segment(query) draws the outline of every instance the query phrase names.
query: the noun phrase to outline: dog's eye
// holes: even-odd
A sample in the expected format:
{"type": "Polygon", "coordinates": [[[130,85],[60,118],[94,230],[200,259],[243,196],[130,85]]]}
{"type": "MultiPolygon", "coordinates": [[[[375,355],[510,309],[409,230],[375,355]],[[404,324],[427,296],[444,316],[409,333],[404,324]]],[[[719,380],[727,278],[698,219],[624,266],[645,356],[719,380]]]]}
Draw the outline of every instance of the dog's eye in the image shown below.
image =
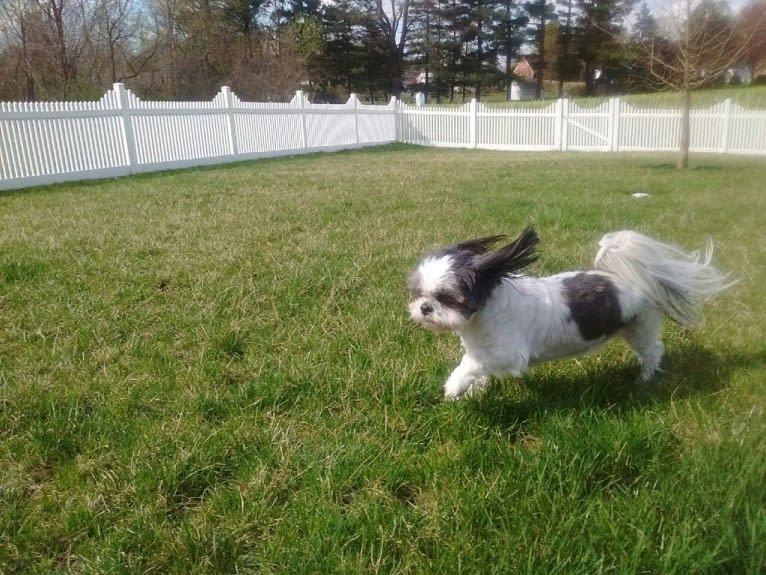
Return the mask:
{"type": "Polygon", "coordinates": [[[441,292],[436,294],[435,299],[440,303],[445,306],[449,307],[453,307],[459,304],[459,300],[449,293],[441,292]]]}

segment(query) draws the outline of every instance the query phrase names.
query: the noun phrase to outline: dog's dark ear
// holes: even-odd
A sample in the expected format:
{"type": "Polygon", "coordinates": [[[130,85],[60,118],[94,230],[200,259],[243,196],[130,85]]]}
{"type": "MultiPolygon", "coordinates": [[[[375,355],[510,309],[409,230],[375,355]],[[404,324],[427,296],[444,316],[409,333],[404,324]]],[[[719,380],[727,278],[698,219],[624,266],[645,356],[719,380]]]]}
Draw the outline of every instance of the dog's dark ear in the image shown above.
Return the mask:
{"type": "Polygon", "coordinates": [[[495,251],[481,256],[477,262],[477,272],[487,280],[493,277],[499,279],[519,271],[537,260],[535,249],[540,240],[537,234],[530,226],[522,232],[517,239],[495,251]]]}
{"type": "Polygon", "coordinates": [[[472,240],[468,240],[457,244],[453,247],[457,251],[467,251],[476,254],[485,254],[496,244],[506,239],[506,235],[496,235],[472,240]]]}
{"type": "Polygon", "coordinates": [[[483,308],[495,288],[500,285],[503,279],[527,266],[536,260],[535,247],[540,241],[536,233],[532,228],[526,228],[517,239],[493,252],[476,254],[471,257],[471,264],[465,271],[464,285],[469,289],[465,289],[470,295],[470,302],[473,311],[483,308]]]}

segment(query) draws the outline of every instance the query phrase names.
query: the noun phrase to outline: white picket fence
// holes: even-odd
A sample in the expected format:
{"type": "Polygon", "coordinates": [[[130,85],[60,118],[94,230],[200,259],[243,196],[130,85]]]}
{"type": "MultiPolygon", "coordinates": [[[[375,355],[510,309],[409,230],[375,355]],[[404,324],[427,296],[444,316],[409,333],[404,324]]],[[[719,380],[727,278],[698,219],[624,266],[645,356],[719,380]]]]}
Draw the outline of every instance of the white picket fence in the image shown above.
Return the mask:
{"type": "Polygon", "coordinates": [[[97,102],[37,103],[0,103],[0,190],[82,179],[110,177],[136,173],[318,151],[330,151],[396,142],[395,101],[386,106],[363,105],[354,95],[343,105],[310,104],[299,91],[290,103],[257,103],[243,102],[225,86],[211,102],[143,102],[121,84],[117,84],[97,102]]]}
{"type": "MultiPolygon", "coordinates": [[[[452,109],[439,106],[411,106],[399,104],[400,123],[399,140],[408,143],[437,146],[526,151],[677,151],[681,115],[679,110],[639,109],[615,97],[594,107],[584,107],[566,99],[558,100],[546,107],[510,108],[491,107],[473,101],[459,108],[452,109]]],[[[766,110],[748,110],[728,99],[708,109],[691,111],[690,124],[691,137],[690,150],[694,152],[710,152],[730,154],[766,154],[766,110]]]]}
{"type": "MultiPolygon", "coordinates": [[[[363,105],[354,95],[343,105],[311,105],[299,91],[290,103],[244,103],[226,87],[210,102],[143,102],[119,83],[98,102],[52,103],[0,103],[0,190],[73,180],[119,176],[127,174],[319,151],[331,151],[400,141],[418,145],[528,151],[669,151],[677,149],[680,115],[678,110],[639,109],[615,98],[593,107],[583,107],[564,99],[543,107],[508,108],[487,106],[473,101],[458,108],[407,105],[393,100],[387,105],[363,105]]],[[[727,100],[709,109],[691,111],[691,151],[766,155],[766,110],[749,110],[727,100]]]]}

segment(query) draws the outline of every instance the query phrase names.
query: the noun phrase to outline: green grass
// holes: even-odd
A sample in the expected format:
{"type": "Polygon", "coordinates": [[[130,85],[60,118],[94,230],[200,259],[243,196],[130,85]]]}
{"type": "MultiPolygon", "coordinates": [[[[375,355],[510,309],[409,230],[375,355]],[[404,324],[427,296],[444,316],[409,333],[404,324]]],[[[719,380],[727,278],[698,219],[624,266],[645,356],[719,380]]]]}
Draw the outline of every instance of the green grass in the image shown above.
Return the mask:
{"type": "MultiPolygon", "coordinates": [[[[692,92],[691,108],[700,109],[709,108],[723,101],[728,98],[738,105],[748,109],[766,109],[766,86],[731,86],[729,87],[715,88],[696,90],[692,92]]],[[[681,97],[679,93],[670,91],[648,94],[624,96],[624,100],[635,106],[643,108],[676,108],[681,106],[681,97]]]]}
{"type": "MultiPolygon", "coordinates": [[[[728,98],[737,104],[747,109],[763,110],[766,106],[766,86],[756,86],[746,85],[701,89],[693,91],[691,104],[693,109],[706,109],[716,105],[728,98]]],[[[619,95],[620,99],[638,108],[659,109],[678,109],[681,105],[681,94],[672,90],[652,93],[619,95]]],[[[493,92],[482,98],[482,102],[493,107],[515,107],[526,108],[533,107],[537,108],[546,107],[552,104],[558,96],[557,86],[554,91],[546,92],[543,100],[535,101],[522,101],[506,102],[504,92],[493,92]]],[[[585,97],[574,95],[569,98],[581,107],[595,107],[606,101],[607,97],[585,97]]],[[[464,105],[457,98],[453,106],[464,105]]],[[[436,101],[432,99],[428,105],[433,105],[436,101]]]]}
{"type": "Polygon", "coordinates": [[[758,573],[766,570],[766,349],[765,336],[766,230],[764,223],[766,164],[762,159],[694,155],[692,171],[676,171],[673,156],[470,152],[394,147],[357,152],[289,158],[0,194],[0,573],[640,573],[758,573]],[[665,376],[651,386],[635,387],[636,363],[623,343],[613,342],[597,355],[538,366],[521,379],[496,381],[482,397],[443,403],[441,386],[461,354],[456,337],[427,333],[408,322],[404,278],[425,249],[471,236],[516,232],[531,223],[542,235],[541,259],[532,272],[547,273],[589,265],[602,232],[630,227],[692,249],[714,237],[718,265],[742,278],[738,285],[706,307],[702,329],[691,332],[666,324],[665,376]]]}

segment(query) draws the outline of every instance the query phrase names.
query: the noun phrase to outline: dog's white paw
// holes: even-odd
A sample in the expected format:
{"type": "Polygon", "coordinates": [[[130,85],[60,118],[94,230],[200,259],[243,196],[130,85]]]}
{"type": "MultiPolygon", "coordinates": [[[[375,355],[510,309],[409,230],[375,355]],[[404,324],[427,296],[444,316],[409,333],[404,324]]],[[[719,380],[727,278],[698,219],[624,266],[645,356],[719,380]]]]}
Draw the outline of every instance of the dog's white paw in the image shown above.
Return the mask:
{"type": "Polygon", "coordinates": [[[449,384],[450,383],[444,385],[444,396],[445,400],[454,400],[458,399],[465,394],[469,387],[464,387],[459,385],[449,384]]]}

